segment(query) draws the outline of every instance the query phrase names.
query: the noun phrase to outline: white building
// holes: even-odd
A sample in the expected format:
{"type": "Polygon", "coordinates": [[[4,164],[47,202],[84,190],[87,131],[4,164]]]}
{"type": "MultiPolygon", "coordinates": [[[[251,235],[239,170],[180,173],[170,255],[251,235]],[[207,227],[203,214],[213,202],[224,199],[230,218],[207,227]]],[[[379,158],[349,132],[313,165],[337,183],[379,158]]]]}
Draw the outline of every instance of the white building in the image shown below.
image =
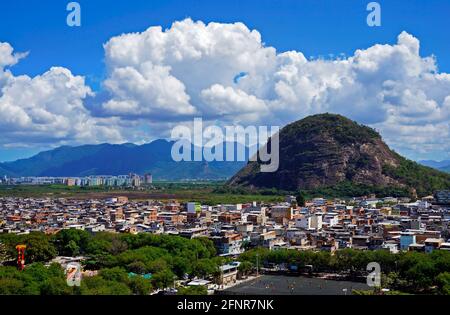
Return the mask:
{"type": "Polygon", "coordinates": [[[310,215],[300,218],[296,219],[296,227],[302,229],[306,229],[321,230],[322,228],[323,222],[323,218],[322,214],[312,214],[314,215],[310,215]]]}
{"type": "Polygon", "coordinates": [[[323,218],[323,222],[325,223],[330,227],[332,227],[339,224],[339,220],[338,215],[337,213],[327,213],[323,218]]]}

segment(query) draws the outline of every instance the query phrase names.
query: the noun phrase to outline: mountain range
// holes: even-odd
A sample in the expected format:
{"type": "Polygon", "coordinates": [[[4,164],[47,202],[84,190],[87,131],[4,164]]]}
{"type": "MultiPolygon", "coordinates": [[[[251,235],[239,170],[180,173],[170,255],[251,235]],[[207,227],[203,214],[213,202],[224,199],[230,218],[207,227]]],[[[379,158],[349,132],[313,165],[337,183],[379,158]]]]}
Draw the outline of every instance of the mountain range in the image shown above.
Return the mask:
{"type": "Polygon", "coordinates": [[[228,185],[233,187],[260,188],[273,188],[291,191],[301,190],[327,192],[352,196],[374,193],[381,195],[420,196],[430,194],[439,189],[450,189],[450,175],[406,159],[390,149],[375,130],[355,122],[343,116],[331,114],[321,114],[307,117],[284,127],[279,134],[279,146],[280,162],[278,170],[272,173],[260,172],[261,161],[251,162],[230,179],[228,185]]]}
{"type": "MultiPolygon", "coordinates": [[[[120,175],[132,173],[142,174],[151,172],[156,180],[219,180],[230,179],[227,185],[249,188],[275,188],[289,191],[302,190],[329,192],[338,192],[338,195],[358,195],[368,193],[399,195],[422,195],[429,194],[438,189],[450,189],[450,175],[432,168],[445,168],[446,162],[422,161],[428,167],[406,159],[389,148],[375,130],[339,115],[321,114],[308,117],[288,125],[280,131],[280,163],[278,171],[271,173],[260,173],[260,162],[225,162],[218,161],[208,162],[174,162],[171,152],[174,141],[158,140],[143,145],[127,144],[107,144],[75,146],[64,146],[51,150],[42,152],[30,158],[10,162],[0,163],[0,176],[6,175],[11,177],[32,176],[48,176],[77,177],[95,175],[120,175]]],[[[235,161],[236,159],[237,143],[225,143],[224,146],[235,145],[235,161]]],[[[245,148],[245,156],[248,157],[248,148],[245,148]]],[[[191,144],[191,157],[194,148],[191,144]]]]}
{"type": "Polygon", "coordinates": [[[431,160],[422,160],[418,162],[421,164],[430,167],[446,172],[450,173],[450,160],[437,161],[431,160]]]}
{"type": "MultiPolygon", "coordinates": [[[[141,145],[129,144],[107,144],[75,146],[64,146],[40,153],[30,158],[22,159],[12,162],[0,163],[0,174],[14,177],[27,176],[47,176],[64,177],[68,176],[79,177],[93,175],[122,175],[132,173],[142,174],[151,173],[156,180],[183,180],[188,179],[211,180],[228,179],[246,164],[246,162],[227,162],[215,161],[211,162],[197,161],[182,161],[178,163],[172,160],[171,151],[174,141],[156,140],[148,144],[141,145]]],[[[225,148],[233,143],[225,143],[225,148]]],[[[193,146],[191,146],[191,157],[193,150],[193,146]]]]}

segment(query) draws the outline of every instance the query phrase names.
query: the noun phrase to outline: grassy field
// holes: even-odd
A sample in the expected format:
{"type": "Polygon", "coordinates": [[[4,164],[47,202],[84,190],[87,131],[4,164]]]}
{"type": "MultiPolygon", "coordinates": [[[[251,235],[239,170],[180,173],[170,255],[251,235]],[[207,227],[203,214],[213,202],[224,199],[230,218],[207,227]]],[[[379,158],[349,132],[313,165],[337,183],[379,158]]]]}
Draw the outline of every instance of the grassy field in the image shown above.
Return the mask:
{"type": "Polygon", "coordinates": [[[189,182],[183,183],[159,182],[150,187],[140,190],[118,188],[114,189],[103,187],[70,187],[62,185],[38,185],[0,186],[0,197],[27,197],[44,198],[42,197],[57,198],[88,199],[101,199],[119,196],[126,196],[133,200],[146,200],[150,199],[161,200],[168,200],[175,199],[182,202],[191,201],[196,201],[211,205],[227,203],[242,203],[254,201],[272,202],[273,201],[282,201],[285,197],[276,195],[246,194],[221,193],[215,192],[215,189],[223,185],[223,182],[189,182]]]}

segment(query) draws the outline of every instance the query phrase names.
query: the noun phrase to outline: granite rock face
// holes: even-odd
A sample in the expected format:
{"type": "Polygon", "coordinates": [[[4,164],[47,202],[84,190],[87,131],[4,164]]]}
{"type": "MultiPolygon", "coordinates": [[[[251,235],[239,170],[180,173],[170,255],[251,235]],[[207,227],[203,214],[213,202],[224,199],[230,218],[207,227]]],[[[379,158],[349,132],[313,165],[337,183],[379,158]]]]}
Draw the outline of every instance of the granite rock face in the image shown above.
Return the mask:
{"type": "Polygon", "coordinates": [[[279,136],[280,142],[279,146],[280,162],[278,171],[271,173],[260,172],[260,162],[250,162],[227,183],[232,186],[244,186],[252,188],[274,188],[292,191],[300,189],[312,190],[322,187],[330,187],[343,183],[379,187],[397,187],[413,191],[418,188],[425,193],[429,193],[436,188],[446,188],[450,186],[450,176],[406,159],[390,149],[383,141],[379,133],[372,129],[339,115],[327,114],[321,114],[308,117],[288,125],[281,130],[279,136]],[[434,188],[424,181],[431,181],[437,183],[434,188]]]}

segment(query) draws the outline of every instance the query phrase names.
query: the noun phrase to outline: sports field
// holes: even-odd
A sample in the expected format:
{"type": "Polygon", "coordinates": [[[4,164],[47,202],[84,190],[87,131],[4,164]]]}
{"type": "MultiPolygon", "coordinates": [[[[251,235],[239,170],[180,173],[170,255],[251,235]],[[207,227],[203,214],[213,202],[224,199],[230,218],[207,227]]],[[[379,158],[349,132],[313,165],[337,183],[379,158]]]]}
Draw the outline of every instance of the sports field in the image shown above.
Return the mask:
{"type": "Polygon", "coordinates": [[[225,290],[221,294],[232,295],[315,295],[351,295],[352,290],[369,290],[370,288],[364,283],[345,281],[337,281],[314,278],[288,276],[268,275],[264,275],[256,279],[225,290]]]}

